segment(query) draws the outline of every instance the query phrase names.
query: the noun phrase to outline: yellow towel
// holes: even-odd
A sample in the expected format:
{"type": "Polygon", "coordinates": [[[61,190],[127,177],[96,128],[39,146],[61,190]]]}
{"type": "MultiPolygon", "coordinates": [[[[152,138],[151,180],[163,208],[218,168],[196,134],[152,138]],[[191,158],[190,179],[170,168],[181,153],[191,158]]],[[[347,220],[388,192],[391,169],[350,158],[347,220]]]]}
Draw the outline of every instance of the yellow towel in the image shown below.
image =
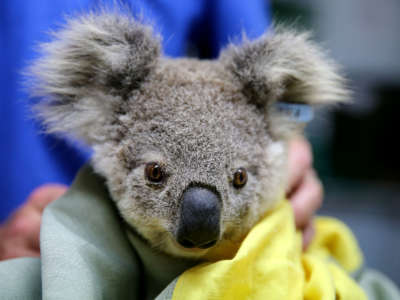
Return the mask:
{"type": "Polygon", "coordinates": [[[339,221],[332,218],[319,218],[315,219],[316,236],[306,252],[302,253],[301,234],[295,230],[293,213],[289,203],[285,200],[279,203],[274,210],[267,214],[250,232],[240,246],[233,258],[212,262],[204,263],[186,271],[178,279],[173,295],[172,300],[188,299],[192,300],[201,299],[266,299],[270,300],[295,299],[339,299],[343,300],[348,299],[354,300],[367,298],[364,292],[347,273],[357,270],[362,265],[362,256],[355,239],[347,227],[339,221]]]}

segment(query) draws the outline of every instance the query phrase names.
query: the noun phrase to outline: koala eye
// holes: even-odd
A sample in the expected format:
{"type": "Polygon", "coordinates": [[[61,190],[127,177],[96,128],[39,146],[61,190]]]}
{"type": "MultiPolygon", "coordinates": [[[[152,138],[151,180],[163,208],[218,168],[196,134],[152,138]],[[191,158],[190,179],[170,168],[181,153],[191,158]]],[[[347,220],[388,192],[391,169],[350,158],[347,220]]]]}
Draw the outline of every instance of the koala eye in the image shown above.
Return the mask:
{"type": "Polygon", "coordinates": [[[233,186],[238,189],[244,187],[247,182],[248,176],[247,177],[247,172],[245,168],[238,168],[235,172],[233,178],[233,186]]]}
{"type": "Polygon", "coordinates": [[[145,175],[148,180],[155,183],[158,183],[162,181],[164,177],[164,173],[162,168],[160,164],[156,162],[149,162],[151,163],[147,163],[145,167],[145,175]]]}

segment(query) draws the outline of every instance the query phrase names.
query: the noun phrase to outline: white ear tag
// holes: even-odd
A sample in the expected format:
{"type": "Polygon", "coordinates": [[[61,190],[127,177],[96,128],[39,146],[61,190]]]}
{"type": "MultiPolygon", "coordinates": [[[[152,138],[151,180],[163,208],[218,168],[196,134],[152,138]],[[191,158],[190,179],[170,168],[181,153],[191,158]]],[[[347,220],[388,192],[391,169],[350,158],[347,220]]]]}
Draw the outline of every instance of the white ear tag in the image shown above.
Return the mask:
{"type": "Polygon", "coordinates": [[[305,104],[296,103],[288,102],[280,102],[275,102],[274,106],[278,112],[282,113],[286,115],[292,119],[293,121],[301,123],[305,123],[309,122],[313,119],[314,115],[313,107],[311,105],[305,104]]]}

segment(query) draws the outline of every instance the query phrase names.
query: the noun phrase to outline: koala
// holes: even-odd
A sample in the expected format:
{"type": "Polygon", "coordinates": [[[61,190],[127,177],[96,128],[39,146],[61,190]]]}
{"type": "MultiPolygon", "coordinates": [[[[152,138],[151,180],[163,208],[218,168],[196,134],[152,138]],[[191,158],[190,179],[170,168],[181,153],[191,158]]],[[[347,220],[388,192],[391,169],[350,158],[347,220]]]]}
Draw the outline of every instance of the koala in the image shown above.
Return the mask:
{"type": "Polygon", "coordinates": [[[277,27],[252,42],[244,38],[243,44],[230,44],[216,60],[202,60],[187,58],[174,59],[163,56],[159,36],[153,33],[151,26],[146,25],[125,14],[102,11],[70,19],[64,27],[54,34],[52,41],[42,45],[42,56],[30,67],[32,96],[42,98],[33,108],[49,132],[80,140],[91,146],[93,150],[91,162],[95,171],[104,177],[111,197],[126,224],[153,247],[169,255],[193,259],[204,258],[242,240],[249,231],[282,197],[287,178],[287,140],[295,133],[299,133],[304,126],[277,109],[275,104],[280,101],[314,105],[329,104],[345,101],[349,95],[344,78],[340,75],[337,67],[316,44],[311,41],[309,35],[277,27]]]}

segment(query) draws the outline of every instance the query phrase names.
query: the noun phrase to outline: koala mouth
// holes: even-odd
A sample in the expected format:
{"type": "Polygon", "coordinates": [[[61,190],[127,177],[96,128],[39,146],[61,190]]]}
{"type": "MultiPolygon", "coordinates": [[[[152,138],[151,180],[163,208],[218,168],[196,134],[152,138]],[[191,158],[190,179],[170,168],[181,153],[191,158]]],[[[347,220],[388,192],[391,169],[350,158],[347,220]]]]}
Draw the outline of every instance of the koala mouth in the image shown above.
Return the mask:
{"type": "Polygon", "coordinates": [[[203,244],[196,246],[192,241],[188,239],[184,239],[183,241],[179,241],[179,244],[185,248],[189,248],[190,249],[194,248],[207,249],[213,246],[217,243],[217,240],[213,240],[204,244],[203,244]]]}
{"type": "Polygon", "coordinates": [[[186,249],[207,249],[213,246],[218,242],[220,235],[221,204],[220,195],[212,188],[207,186],[191,185],[183,192],[181,200],[181,207],[180,220],[176,236],[176,240],[180,246],[186,249]]]}

